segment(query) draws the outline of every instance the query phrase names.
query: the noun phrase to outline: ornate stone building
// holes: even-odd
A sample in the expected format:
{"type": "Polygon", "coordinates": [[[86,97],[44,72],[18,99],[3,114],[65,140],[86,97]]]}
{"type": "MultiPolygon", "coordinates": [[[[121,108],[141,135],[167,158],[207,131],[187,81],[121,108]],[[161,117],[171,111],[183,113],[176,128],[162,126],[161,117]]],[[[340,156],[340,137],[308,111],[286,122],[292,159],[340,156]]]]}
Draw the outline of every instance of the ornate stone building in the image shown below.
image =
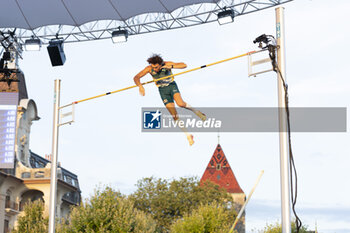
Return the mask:
{"type": "MultiPolygon", "coordinates": [[[[33,121],[39,120],[36,103],[27,97],[27,93],[25,85],[24,75],[20,73],[17,76],[20,82],[11,82],[10,84],[3,82],[0,83],[0,93],[19,93],[14,149],[15,153],[13,168],[0,169],[0,233],[8,233],[16,224],[17,219],[22,213],[23,208],[26,202],[41,199],[45,204],[45,213],[48,214],[49,210],[50,186],[51,164],[50,159],[42,157],[30,151],[29,147],[30,131],[33,121]]],[[[67,216],[71,205],[79,205],[81,198],[81,192],[79,186],[77,175],[59,166],[58,171],[56,217],[61,218],[67,216]]]]}
{"type": "MultiPolygon", "coordinates": [[[[221,147],[220,144],[218,144],[202,177],[200,181],[201,183],[207,180],[217,184],[221,187],[227,190],[227,192],[231,194],[234,203],[234,207],[238,214],[245,201],[246,197],[240,186],[221,147]]],[[[245,233],[245,212],[242,216],[235,229],[240,233],[245,233]]]]}

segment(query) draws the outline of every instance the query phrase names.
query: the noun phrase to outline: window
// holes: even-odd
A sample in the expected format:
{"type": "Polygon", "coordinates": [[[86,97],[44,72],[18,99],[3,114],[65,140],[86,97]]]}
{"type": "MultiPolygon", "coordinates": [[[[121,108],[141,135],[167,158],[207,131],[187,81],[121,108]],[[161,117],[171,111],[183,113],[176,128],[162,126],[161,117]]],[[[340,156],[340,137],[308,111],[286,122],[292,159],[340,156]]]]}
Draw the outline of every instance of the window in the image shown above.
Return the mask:
{"type": "Polygon", "coordinates": [[[30,178],[31,177],[31,173],[29,172],[23,172],[21,175],[22,178],[30,178]]]}
{"type": "Polygon", "coordinates": [[[10,208],[10,196],[8,195],[6,195],[5,206],[5,208],[10,208]]]}
{"type": "Polygon", "coordinates": [[[4,233],[9,233],[10,232],[9,229],[10,231],[9,226],[9,221],[5,219],[4,224],[4,233]]]}

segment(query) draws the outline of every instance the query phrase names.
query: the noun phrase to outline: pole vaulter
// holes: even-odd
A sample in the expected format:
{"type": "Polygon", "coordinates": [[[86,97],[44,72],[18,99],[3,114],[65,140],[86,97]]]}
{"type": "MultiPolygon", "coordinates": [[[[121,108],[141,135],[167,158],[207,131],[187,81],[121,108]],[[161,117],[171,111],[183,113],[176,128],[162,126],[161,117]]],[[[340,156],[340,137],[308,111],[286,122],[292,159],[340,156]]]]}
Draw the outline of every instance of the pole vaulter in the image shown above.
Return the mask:
{"type": "MultiPolygon", "coordinates": [[[[143,96],[145,95],[145,91],[143,86],[150,83],[155,83],[158,88],[163,102],[165,106],[173,118],[175,122],[180,120],[179,119],[175,106],[174,99],[178,106],[189,110],[196,114],[202,121],[206,121],[206,115],[200,111],[194,108],[184,101],[183,101],[179,90],[174,80],[174,77],[194,71],[215,65],[259,52],[263,51],[261,50],[257,51],[252,51],[236,56],[221,60],[205,65],[174,74],[171,71],[172,68],[182,69],[187,67],[186,63],[181,63],[167,62],[163,61],[160,55],[155,54],[147,60],[149,64],[147,67],[137,74],[134,78],[135,85],[130,86],[120,89],[102,94],[79,100],[67,105],[60,107],[61,109],[65,107],[101,97],[116,93],[137,87],[139,87],[140,94],[143,96]],[[143,83],[140,82],[140,78],[149,73],[154,79],[143,83]]],[[[190,146],[194,144],[193,135],[189,133],[186,127],[181,127],[179,123],[180,128],[185,134],[190,146]]]]}
{"type": "MultiPolygon", "coordinates": [[[[150,83],[152,83],[172,77],[178,76],[191,72],[204,68],[219,64],[225,62],[229,61],[246,56],[259,52],[260,52],[260,50],[258,51],[252,51],[242,54],[232,57],[215,62],[205,65],[204,65],[194,68],[181,72],[160,78],[141,83],[142,85],[146,85],[150,83]]],[[[60,107],[62,108],[75,104],[76,104],[90,100],[116,93],[120,92],[137,87],[139,87],[137,85],[133,85],[131,86],[130,86],[113,91],[98,95],[87,98],[72,102],[73,103],[62,106],[60,107]]]]}

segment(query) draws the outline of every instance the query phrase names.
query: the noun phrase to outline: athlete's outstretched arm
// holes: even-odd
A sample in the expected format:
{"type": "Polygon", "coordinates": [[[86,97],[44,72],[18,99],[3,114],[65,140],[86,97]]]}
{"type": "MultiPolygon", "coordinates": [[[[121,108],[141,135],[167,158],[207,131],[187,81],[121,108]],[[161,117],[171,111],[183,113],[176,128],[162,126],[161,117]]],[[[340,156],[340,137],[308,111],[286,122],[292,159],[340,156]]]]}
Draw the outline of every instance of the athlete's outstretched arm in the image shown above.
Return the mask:
{"type": "Polygon", "coordinates": [[[183,69],[187,67],[188,66],[184,63],[183,62],[177,63],[169,61],[165,62],[164,63],[166,64],[161,67],[163,68],[170,69],[174,68],[175,69],[183,69]]]}
{"type": "Polygon", "coordinates": [[[148,66],[141,71],[133,78],[135,83],[139,88],[139,91],[140,95],[144,96],[145,94],[145,90],[143,86],[140,81],[140,79],[148,73],[150,72],[150,67],[148,66]]]}

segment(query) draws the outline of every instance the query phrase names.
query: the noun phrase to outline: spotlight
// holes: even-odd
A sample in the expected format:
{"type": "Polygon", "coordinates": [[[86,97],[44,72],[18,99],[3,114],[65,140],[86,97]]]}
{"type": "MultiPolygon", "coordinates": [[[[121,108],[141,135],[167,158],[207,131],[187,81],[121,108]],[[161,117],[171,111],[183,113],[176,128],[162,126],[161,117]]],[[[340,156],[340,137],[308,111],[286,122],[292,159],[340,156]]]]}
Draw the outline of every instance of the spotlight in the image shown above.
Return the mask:
{"type": "Polygon", "coordinates": [[[41,42],[40,39],[36,39],[32,38],[33,39],[27,39],[25,42],[24,47],[25,45],[25,50],[28,51],[40,51],[41,46],[41,42]]]}
{"type": "Polygon", "coordinates": [[[65,54],[63,48],[63,40],[61,39],[54,39],[50,41],[48,46],[47,48],[50,58],[52,66],[60,66],[64,64],[66,59],[65,54]]]}
{"type": "Polygon", "coordinates": [[[3,54],[2,60],[3,59],[5,61],[10,61],[11,59],[11,53],[9,51],[5,51],[3,54]]]}
{"type": "Polygon", "coordinates": [[[126,42],[128,37],[128,31],[126,30],[120,30],[120,29],[117,31],[113,31],[112,34],[112,39],[113,43],[117,43],[126,42]]]}
{"type": "Polygon", "coordinates": [[[220,25],[221,25],[233,22],[234,20],[234,11],[231,9],[227,9],[229,10],[224,9],[224,11],[219,12],[218,15],[218,21],[220,25]]]}

